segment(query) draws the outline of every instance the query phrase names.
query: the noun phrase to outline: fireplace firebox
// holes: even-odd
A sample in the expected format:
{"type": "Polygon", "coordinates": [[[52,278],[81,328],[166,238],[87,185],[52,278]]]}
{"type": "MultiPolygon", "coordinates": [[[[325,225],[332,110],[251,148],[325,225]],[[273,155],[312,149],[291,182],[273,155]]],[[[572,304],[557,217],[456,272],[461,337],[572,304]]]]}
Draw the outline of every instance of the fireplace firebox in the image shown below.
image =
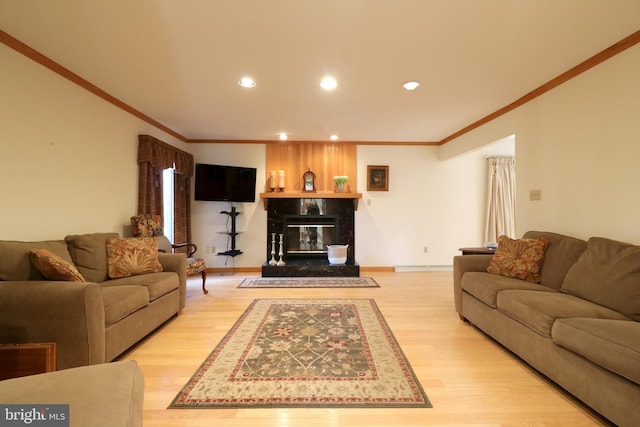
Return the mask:
{"type": "Polygon", "coordinates": [[[337,241],[338,231],[338,222],[336,216],[302,216],[294,215],[285,217],[286,230],[285,235],[285,252],[288,257],[307,258],[321,258],[327,256],[327,245],[338,243],[337,241]]]}

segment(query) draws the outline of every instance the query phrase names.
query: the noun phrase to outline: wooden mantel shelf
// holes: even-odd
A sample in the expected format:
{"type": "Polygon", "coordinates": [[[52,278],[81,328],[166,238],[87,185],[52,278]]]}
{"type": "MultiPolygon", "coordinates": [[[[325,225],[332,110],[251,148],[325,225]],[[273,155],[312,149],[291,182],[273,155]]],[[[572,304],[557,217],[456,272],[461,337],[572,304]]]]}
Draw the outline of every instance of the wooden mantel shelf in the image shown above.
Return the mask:
{"type": "Polygon", "coordinates": [[[335,192],[286,192],[272,192],[260,193],[260,197],[262,198],[265,211],[268,207],[268,201],[271,199],[289,199],[293,198],[298,199],[322,199],[326,198],[341,199],[353,199],[354,203],[354,210],[357,210],[358,201],[362,198],[362,193],[351,193],[345,192],[341,193],[335,192]]]}

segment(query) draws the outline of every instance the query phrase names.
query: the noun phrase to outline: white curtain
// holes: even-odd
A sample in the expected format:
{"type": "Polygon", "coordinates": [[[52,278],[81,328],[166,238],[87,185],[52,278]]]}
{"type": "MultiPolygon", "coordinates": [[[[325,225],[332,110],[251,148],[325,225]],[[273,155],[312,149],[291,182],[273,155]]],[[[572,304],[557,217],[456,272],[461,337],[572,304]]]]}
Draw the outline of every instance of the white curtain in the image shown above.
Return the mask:
{"type": "Polygon", "coordinates": [[[516,183],[515,166],[515,159],[512,157],[488,157],[488,181],[487,218],[484,237],[484,242],[497,242],[499,235],[506,235],[515,239],[515,187],[516,183]]]}

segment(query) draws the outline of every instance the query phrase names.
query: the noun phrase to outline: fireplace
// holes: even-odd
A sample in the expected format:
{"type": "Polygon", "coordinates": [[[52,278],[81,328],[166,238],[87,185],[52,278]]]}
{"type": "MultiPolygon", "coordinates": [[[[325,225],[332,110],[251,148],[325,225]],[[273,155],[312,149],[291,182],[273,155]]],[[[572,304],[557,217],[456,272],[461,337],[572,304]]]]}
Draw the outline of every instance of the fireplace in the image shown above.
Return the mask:
{"type": "Polygon", "coordinates": [[[359,276],[359,267],[355,262],[354,225],[354,200],[342,198],[275,198],[268,201],[267,213],[266,260],[271,260],[272,233],[276,233],[276,258],[278,258],[280,235],[283,234],[283,256],[284,266],[275,266],[265,263],[262,268],[262,275],[266,277],[299,276],[359,276]],[[327,244],[349,244],[346,265],[330,265],[327,256],[327,244]]]}

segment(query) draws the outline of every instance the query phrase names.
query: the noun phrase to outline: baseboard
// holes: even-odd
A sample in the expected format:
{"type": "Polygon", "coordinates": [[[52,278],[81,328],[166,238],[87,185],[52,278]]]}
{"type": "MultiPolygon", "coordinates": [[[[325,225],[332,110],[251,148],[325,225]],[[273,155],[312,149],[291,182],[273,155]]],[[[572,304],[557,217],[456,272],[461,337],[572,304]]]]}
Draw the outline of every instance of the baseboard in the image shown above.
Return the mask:
{"type": "Polygon", "coordinates": [[[395,272],[425,272],[446,271],[453,271],[453,266],[451,265],[397,265],[393,268],[395,272]]]}
{"type": "MultiPolygon", "coordinates": [[[[453,271],[453,265],[410,265],[408,266],[360,266],[360,272],[400,272],[437,271],[453,271]]],[[[261,267],[223,267],[221,268],[207,268],[207,272],[213,274],[223,274],[246,273],[256,273],[261,274],[261,267]]]]}

